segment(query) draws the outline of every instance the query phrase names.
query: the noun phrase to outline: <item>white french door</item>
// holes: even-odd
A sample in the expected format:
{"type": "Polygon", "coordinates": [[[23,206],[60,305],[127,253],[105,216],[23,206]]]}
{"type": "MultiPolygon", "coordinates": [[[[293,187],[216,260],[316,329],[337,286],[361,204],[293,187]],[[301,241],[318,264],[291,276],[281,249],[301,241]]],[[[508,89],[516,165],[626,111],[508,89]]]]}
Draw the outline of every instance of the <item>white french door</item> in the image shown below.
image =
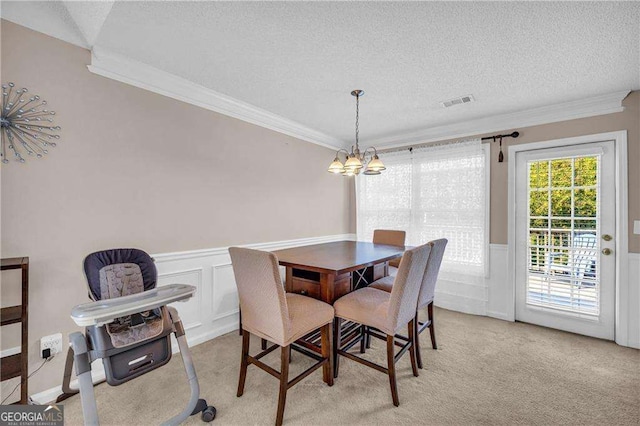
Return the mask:
{"type": "Polygon", "coordinates": [[[516,152],[516,173],[515,226],[516,320],[610,340],[614,340],[615,318],[615,223],[615,153],[613,140],[568,146],[516,152]]]}

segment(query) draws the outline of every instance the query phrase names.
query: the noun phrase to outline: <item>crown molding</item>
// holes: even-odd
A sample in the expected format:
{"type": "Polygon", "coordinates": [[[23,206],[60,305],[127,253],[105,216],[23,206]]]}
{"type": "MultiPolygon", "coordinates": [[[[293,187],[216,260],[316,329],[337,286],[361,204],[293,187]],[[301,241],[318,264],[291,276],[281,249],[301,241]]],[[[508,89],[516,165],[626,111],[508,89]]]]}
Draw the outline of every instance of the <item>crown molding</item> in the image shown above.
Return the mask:
{"type": "MultiPolygon", "coordinates": [[[[91,64],[87,67],[93,73],[147,90],[254,124],[275,131],[334,150],[344,148],[347,144],[341,140],[291,120],[197,84],[188,80],[126,57],[94,47],[91,56],[91,64]]],[[[474,136],[509,129],[527,127],[619,112],[623,111],[622,101],[631,91],[627,90],[589,98],[472,120],[439,126],[367,140],[367,144],[380,149],[394,148],[416,143],[425,143],[474,136]]]]}
{"type": "Polygon", "coordinates": [[[379,149],[384,149],[400,147],[416,143],[426,143],[473,136],[510,129],[520,128],[620,112],[625,111],[622,102],[631,91],[625,90],[604,95],[573,101],[504,114],[458,123],[454,123],[366,141],[370,145],[374,145],[379,149]]]}
{"type": "Polygon", "coordinates": [[[101,48],[94,47],[91,52],[91,64],[87,66],[90,72],[140,88],[228,116],[334,150],[340,149],[345,145],[343,141],[278,115],[210,89],[183,78],[120,55],[108,52],[101,48]]]}

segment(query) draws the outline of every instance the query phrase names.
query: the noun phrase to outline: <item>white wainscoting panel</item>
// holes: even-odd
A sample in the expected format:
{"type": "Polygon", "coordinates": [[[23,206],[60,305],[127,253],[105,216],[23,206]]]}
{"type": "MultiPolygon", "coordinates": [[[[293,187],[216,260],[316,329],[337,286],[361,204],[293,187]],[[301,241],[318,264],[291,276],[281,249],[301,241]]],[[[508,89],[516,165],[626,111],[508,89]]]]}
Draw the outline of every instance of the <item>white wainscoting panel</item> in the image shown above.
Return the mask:
{"type": "Polygon", "coordinates": [[[218,313],[214,319],[218,319],[237,314],[239,303],[237,290],[236,287],[232,265],[231,262],[223,264],[212,266],[213,274],[213,293],[212,304],[214,312],[218,313]]]}
{"type": "Polygon", "coordinates": [[[506,281],[507,273],[507,246],[502,244],[490,244],[489,255],[489,274],[485,279],[483,284],[472,284],[440,279],[436,287],[435,305],[447,309],[472,314],[489,316],[500,319],[513,321],[513,302],[509,295],[510,289],[506,281]]]}
{"type": "MultiPolygon", "coordinates": [[[[189,345],[195,345],[232,331],[238,329],[238,296],[230,257],[228,253],[228,246],[210,249],[171,253],[153,254],[158,271],[159,285],[178,283],[193,285],[197,288],[196,295],[190,300],[174,304],[184,324],[189,345]]],[[[273,250],[343,240],[355,240],[355,235],[351,234],[336,235],[275,242],[243,245],[247,247],[266,250],[273,250]]],[[[280,269],[284,280],[284,268],[280,269]]]]}
{"type": "Polygon", "coordinates": [[[626,346],[640,349],[640,253],[629,253],[628,258],[628,267],[629,271],[628,276],[628,288],[627,311],[628,315],[627,322],[627,333],[626,346]]]}
{"type": "Polygon", "coordinates": [[[490,276],[486,279],[488,296],[487,309],[487,316],[509,321],[515,321],[515,312],[514,295],[515,289],[512,283],[508,283],[508,246],[505,244],[490,244],[490,276]]]}
{"type": "Polygon", "coordinates": [[[486,315],[486,307],[487,303],[486,288],[485,284],[470,284],[447,280],[439,279],[436,288],[434,304],[439,307],[446,309],[477,315],[486,315]]]}
{"type": "MultiPolygon", "coordinates": [[[[188,284],[196,287],[196,294],[203,292],[203,267],[196,267],[198,268],[189,269],[168,273],[158,273],[158,286],[168,285],[173,283],[188,284]]],[[[179,313],[185,330],[195,329],[201,326],[202,310],[203,299],[199,297],[195,297],[186,301],[177,303],[175,306],[179,313]]]]}

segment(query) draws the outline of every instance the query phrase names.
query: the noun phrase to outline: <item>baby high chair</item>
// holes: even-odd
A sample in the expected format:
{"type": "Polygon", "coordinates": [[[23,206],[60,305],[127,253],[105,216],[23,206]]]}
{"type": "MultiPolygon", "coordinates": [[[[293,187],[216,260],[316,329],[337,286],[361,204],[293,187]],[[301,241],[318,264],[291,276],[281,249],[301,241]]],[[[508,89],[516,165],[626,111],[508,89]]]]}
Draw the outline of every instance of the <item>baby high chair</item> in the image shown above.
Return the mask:
{"type": "Polygon", "coordinates": [[[79,305],[73,308],[71,316],[77,325],[85,326],[85,334],[77,332],[70,334],[70,345],[63,383],[63,392],[58,401],[76,393],[80,392],[85,425],[98,425],[98,417],[91,373],[91,361],[102,358],[107,383],[116,386],[138,377],[168,363],[171,358],[171,332],[176,337],[190,386],[191,396],[187,406],[183,411],[165,422],[165,424],[178,424],[195,414],[202,413],[202,421],[211,422],[215,416],[216,410],[199,397],[199,385],[182,324],[177,312],[169,303],[187,300],[195,294],[195,287],[181,284],[173,284],[156,288],[157,272],[152,258],[142,250],[132,249],[114,249],[89,254],[83,262],[89,289],[89,296],[94,302],[79,305]],[[79,390],[70,388],[71,369],[75,362],[79,390]]]}

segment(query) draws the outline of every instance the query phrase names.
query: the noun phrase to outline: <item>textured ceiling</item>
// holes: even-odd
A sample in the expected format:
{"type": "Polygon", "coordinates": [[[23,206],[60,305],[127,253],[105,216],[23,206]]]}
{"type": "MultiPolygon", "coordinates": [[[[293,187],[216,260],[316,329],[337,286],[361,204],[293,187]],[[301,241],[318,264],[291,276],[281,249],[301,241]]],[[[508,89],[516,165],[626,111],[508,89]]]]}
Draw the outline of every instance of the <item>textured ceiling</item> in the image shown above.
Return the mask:
{"type": "Polygon", "coordinates": [[[352,140],[354,128],[354,100],[349,93],[355,87],[366,90],[361,102],[361,139],[365,141],[473,119],[590,97],[615,91],[640,89],[640,5],[636,3],[521,2],[517,3],[451,2],[331,2],[115,2],[93,45],[153,66],[343,140],[352,140]],[[438,102],[466,94],[474,94],[476,102],[445,109],[438,102]]]}

